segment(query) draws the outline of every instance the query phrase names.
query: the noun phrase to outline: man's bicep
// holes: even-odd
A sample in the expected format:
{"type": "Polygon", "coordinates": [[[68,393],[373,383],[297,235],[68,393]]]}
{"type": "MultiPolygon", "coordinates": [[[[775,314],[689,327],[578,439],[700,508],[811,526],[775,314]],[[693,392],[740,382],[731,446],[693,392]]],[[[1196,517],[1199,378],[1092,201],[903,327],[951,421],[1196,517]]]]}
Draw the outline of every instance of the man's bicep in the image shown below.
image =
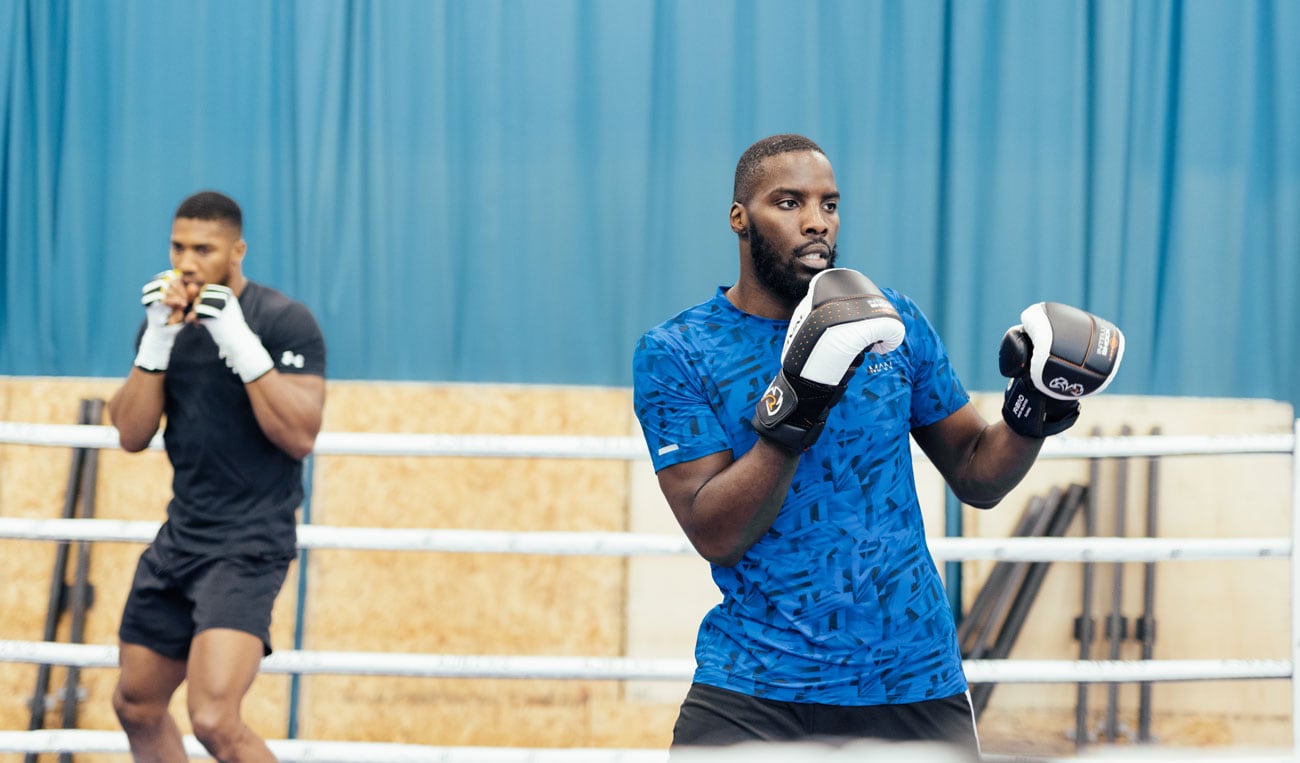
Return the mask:
{"type": "Polygon", "coordinates": [[[691,460],[677,463],[660,469],[656,474],[661,490],[678,521],[685,528],[691,526],[692,510],[696,496],[702,487],[731,464],[734,459],[729,449],[691,460]]]}
{"type": "Polygon", "coordinates": [[[947,416],[931,424],[911,430],[914,439],[947,482],[951,484],[960,477],[963,466],[968,460],[976,442],[988,424],[972,403],[968,402],[947,416]]]}
{"type": "Polygon", "coordinates": [[[280,378],[287,384],[297,390],[301,398],[307,401],[309,409],[314,407],[318,416],[323,410],[326,392],[326,382],[323,376],[307,373],[281,373],[280,378]]]}

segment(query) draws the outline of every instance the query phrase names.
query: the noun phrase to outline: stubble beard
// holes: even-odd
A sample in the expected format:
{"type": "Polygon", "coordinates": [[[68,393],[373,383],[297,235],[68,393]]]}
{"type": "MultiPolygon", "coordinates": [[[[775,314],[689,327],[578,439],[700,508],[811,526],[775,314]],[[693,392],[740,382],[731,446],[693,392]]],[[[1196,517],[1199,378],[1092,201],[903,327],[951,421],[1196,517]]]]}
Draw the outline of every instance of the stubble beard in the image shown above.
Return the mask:
{"type": "MultiPolygon", "coordinates": [[[[794,251],[788,259],[784,259],[772,244],[760,233],[752,221],[747,228],[751,259],[756,277],[760,284],[774,295],[793,308],[806,295],[811,277],[800,270],[794,251]]],[[[834,267],[838,249],[833,246],[827,259],[827,268],[834,267]]]]}

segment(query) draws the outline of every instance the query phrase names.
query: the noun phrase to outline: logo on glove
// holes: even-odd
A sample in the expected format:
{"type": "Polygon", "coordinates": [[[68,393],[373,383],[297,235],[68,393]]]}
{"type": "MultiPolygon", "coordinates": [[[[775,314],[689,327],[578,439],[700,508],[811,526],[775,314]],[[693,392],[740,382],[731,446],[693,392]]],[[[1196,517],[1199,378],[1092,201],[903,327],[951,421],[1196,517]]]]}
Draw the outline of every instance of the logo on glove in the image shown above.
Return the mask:
{"type": "Polygon", "coordinates": [[[1110,357],[1114,350],[1114,346],[1119,343],[1114,339],[1112,330],[1108,326],[1103,326],[1099,332],[1095,352],[1099,355],[1110,357]]]}
{"type": "Polygon", "coordinates": [[[766,411],[769,416],[776,416],[781,409],[784,401],[783,391],[774,385],[771,385],[766,391],[762,399],[766,411]]]}
{"type": "Polygon", "coordinates": [[[1077,397],[1084,394],[1084,388],[1082,384],[1076,383],[1072,383],[1063,377],[1058,376],[1052,379],[1048,385],[1050,389],[1065,394],[1077,397]]]}

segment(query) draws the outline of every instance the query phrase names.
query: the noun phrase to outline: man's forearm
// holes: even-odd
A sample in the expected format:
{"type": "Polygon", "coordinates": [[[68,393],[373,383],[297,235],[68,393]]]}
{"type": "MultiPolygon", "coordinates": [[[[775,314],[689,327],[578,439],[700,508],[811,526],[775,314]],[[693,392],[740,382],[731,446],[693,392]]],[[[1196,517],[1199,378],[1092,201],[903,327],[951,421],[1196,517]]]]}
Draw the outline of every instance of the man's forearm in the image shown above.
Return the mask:
{"type": "Polygon", "coordinates": [[[149,372],[134,366],[126,380],[107,404],[113,425],[118,429],[120,445],[129,452],[137,452],[148,447],[160,424],[164,409],[163,373],[149,372]]]}

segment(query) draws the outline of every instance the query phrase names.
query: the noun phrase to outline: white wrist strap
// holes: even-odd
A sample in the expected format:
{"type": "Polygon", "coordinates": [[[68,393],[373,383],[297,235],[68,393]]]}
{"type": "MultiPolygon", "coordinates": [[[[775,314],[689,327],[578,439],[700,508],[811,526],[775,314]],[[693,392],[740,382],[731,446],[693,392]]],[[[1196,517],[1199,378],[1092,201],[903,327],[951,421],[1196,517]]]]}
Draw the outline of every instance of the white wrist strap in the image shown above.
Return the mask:
{"type": "Polygon", "coordinates": [[[167,370],[171,354],[176,337],[182,327],[180,323],[158,326],[150,325],[146,327],[141,339],[134,365],[147,371],[159,372],[167,370]]]}
{"type": "Polygon", "coordinates": [[[274,367],[273,360],[256,335],[249,328],[244,330],[233,332],[234,336],[229,337],[225,347],[218,345],[220,351],[229,366],[240,376],[242,381],[247,384],[263,376],[274,367]]]}

